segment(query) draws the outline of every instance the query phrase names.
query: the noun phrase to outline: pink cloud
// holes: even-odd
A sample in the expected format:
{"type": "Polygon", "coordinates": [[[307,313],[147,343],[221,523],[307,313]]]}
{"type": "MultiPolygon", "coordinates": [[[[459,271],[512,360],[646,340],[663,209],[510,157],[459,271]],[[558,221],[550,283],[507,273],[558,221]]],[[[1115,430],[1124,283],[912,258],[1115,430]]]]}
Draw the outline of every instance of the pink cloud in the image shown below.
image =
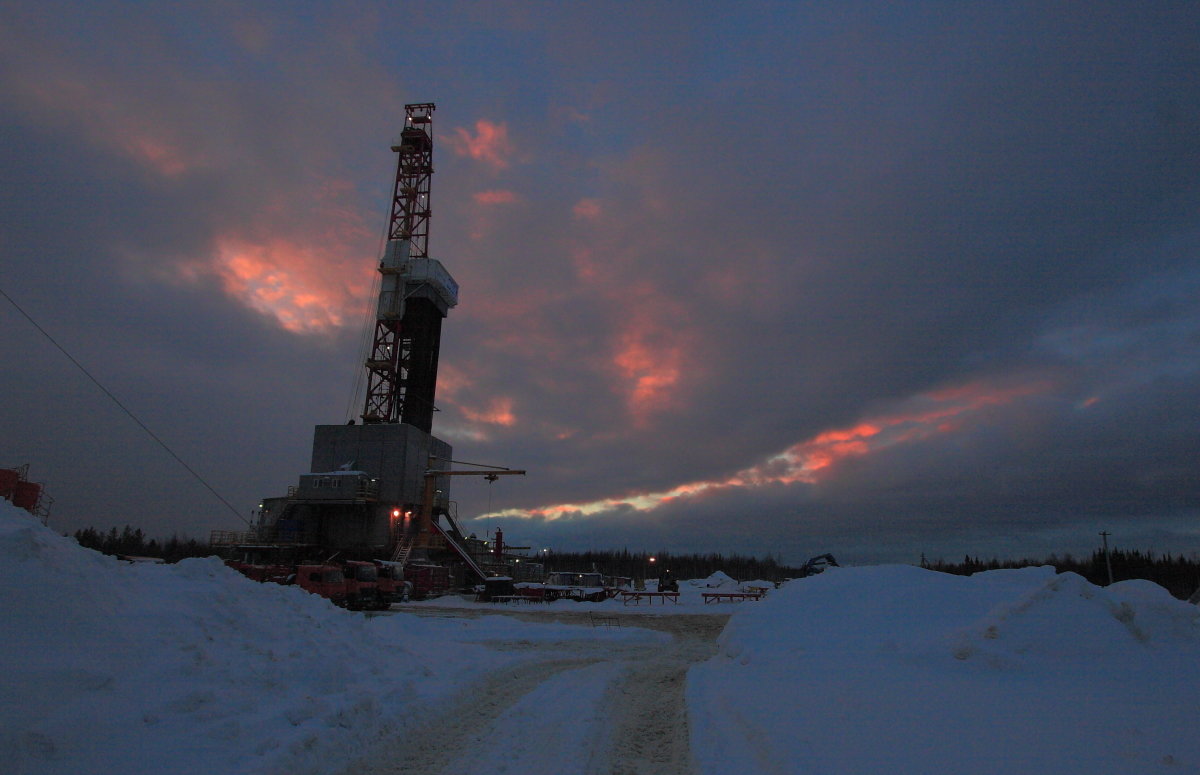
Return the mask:
{"type": "Polygon", "coordinates": [[[502,516],[537,517],[553,520],[572,515],[594,515],[618,509],[649,511],[677,499],[739,488],[752,488],[783,484],[805,483],[813,484],[830,475],[837,463],[850,458],[863,457],[884,449],[959,431],[974,414],[988,407],[1010,403],[1052,389],[1048,382],[1034,382],[1005,387],[995,387],[976,381],[944,390],[921,394],[910,399],[914,409],[865,420],[852,426],[827,430],[792,446],[761,463],[738,472],[727,478],[684,483],[663,491],[628,494],[585,503],[556,504],[528,510],[508,510],[502,516]]]}
{"type": "Polygon", "coordinates": [[[510,427],[516,425],[517,419],[513,409],[514,403],[512,398],[506,397],[498,397],[491,400],[485,408],[477,410],[462,408],[465,417],[473,422],[510,427]]]}
{"type": "Polygon", "coordinates": [[[602,209],[599,200],[592,198],[584,198],[575,204],[572,211],[576,218],[587,220],[596,220],[602,213],[602,209]]]}
{"type": "Polygon", "coordinates": [[[494,123],[485,119],[479,119],[475,125],[475,134],[461,127],[455,128],[446,141],[457,154],[483,162],[496,169],[503,169],[510,166],[510,159],[514,153],[514,149],[509,139],[507,127],[505,123],[494,123]]]}
{"type": "Polygon", "coordinates": [[[473,198],[477,203],[485,205],[494,205],[511,204],[517,202],[518,198],[517,194],[509,190],[489,190],[477,192],[473,194],[473,198]]]}
{"type": "Polygon", "coordinates": [[[37,114],[50,124],[69,124],[80,135],[99,146],[121,154],[150,171],[164,177],[176,178],[204,165],[204,157],[195,150],[186,151],[187,144],[166,122],[153,116],[153,110],[141,105],[135,100],[89,83],[88,74],[56,73],[52,65],[49,72],[38,72],[36,77],[17,79],[5,84],[14,102],[37,114]]]}
{"type": "Polygon", "coordinates": [[[675,341],[653,341],[646,330],[639,326],[633,326],[624,332],[620,339],[613,360],[622,383],[630,413],[636,425],[645,426],[655,412],[672,407],[677,396],[676,391],[680,384],[684,353],[683,348],[675,341]]]}
{"type": "Polygon", "coordinates": [[[297,334],[323,333],[348,324],[356,324],[368,280],[363,276],[357,286],[331,281],[331,257],[324,247],[300,243],[286,238],[275,238],[257,242],[233,236],[217,238],[214,254],[191,263],[186,271],[192,276],[211,274],[219,278],[226,293],[257,312],[272,318],[283,328],[297,334]]]}

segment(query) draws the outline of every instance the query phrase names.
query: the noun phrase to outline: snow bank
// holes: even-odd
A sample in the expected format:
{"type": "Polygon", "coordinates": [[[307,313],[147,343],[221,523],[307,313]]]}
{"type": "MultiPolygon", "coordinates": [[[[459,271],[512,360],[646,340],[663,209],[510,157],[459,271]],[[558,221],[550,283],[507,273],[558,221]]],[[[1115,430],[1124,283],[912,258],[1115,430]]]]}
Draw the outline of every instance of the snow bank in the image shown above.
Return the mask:
{"type": "Polygon", "coordinates": [[[1099,589],[1073,573],[1056,575],[1052,567],[994,571],[967,577],[950,576],[906,565],[832,569],[818,576],[791,582],[756,605],[739,608],[721,636],[719,655],[688,674],[694,755],[706,773],[844,772],[851,773],[1139,773],[1200,771],[1200,739],[1193,728],[1200,706],[1194,690],[1200,683],[1200,622],[1197,610],[1149,582],[1130,581],[1099,589]]]}
{"type": "Polygon", "coordinates": [[[250,772],[324,773],[341,769],[352,755],[387,734],[401,734],[426,701],[442,699],[488,671],[521,658],[467,642],[491,639],[564,640],[579,637],[635,638],[637,631],[602,633],[560,624],[544,628],[497,617],[474,623],[400,615],[370,619],[335,607],[296,588],[251,582],[214,558],[187,560],[174,565],[126,564],[85,549],[45,528],[26,513],[0,501],[0,652],[5,656],[0,681],[0,771],[7,773],[153,773],[250,772]]]}
{"type": "Polygon", "coordinates": [[[688,580],[685,584],[694,588],[713,589],[731,589],[738,586],[738,582],[728,575],[721,571],[716,571],[706,579],[688,580]]]}

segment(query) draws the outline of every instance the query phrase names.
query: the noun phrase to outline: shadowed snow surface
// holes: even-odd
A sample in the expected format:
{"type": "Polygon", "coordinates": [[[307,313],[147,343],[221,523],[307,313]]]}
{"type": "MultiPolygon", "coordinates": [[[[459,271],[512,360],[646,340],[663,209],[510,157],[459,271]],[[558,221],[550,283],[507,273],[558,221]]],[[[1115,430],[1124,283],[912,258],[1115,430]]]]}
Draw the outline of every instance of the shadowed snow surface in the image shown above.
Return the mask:
{"type": "Polygon", "coordinates": [[[376,619],[338,609],[297,589],[251,582],[214,559],[132,566],[81,548],[6,503],[0,503],[0,654],[0,773],[325,773],[341,771],[501,771],[516,763],[526,775],[604,772],[793,773],[1052,773],[1086,775],[1200,772],[1200,740],[1192,728],[1200,713],[1200,628],[1196,609],[1148,582],[1130,581],[1099,589],[1077,576],[1037,568],[956,577],[907,566],[839,568],[774,589],[763,601],[705,606],[700,592],[725,578],[683,583],[680,606],[626,607],[619,602],[493,608],[454,599],[376,619]],[[587,621],[589,611],[620,618],[624,626],[594,628],[552,620],[587,621]],[[731,612],[714,654],[712,636],[731,612]],[[545,744],[499,745],[511,737],[545,744]],[[421,748],[439,729],[449,737],[421,748]]]}
{"type": "Polygon", "coordinates": [[[690,671],[689,698],[693,713],[693,753],[703,773],[1087,773],[1200,772],[1200,740],[1194,733],[1194,720],[1200,717],[1200,634],[1196,607],[1176,600],[1155,584],[1134,580],[1099,589],[1073,573],[1057,575],[1051,567],[995,571],[962,578],[907,566],[832,569],[817,577],[792,582],[756,606],[740,609],[721,634],[719,655],[690,671]]]}
{"type": "Polygon", "coordinates": [[[401,735],[419,714],[415,710],[444,700],[490,672],[520,660],[522,655],[490,649],[474,641],[526,639],[569,642],[582,637],[634,641],[642,631],[632,629],[593,634],[590,628],[553,624],[535,626],[494,615],[471,621],[401,615],[373,618],[341,610],[297,588],[251,582],[214,558],[185,560],[175,565],[126,564],[86,549],[42,526],[26,513],[0,501],[0,653],[5,657],[0,683],[0,773],[182,773],[249,772],[328,773],[384,736],[401,735]]]}

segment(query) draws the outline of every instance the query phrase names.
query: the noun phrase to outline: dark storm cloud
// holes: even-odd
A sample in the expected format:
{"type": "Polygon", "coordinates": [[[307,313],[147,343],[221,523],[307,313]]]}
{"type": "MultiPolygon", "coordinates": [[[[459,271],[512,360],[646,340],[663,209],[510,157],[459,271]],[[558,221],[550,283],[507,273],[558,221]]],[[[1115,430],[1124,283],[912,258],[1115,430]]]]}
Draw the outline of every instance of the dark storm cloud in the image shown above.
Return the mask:
{"type": "MultiPolygon", "coordinates": [[[[5,284],[246,508],[306,469],[309,426],[346,419],[391,162],[386,149],[405,101],[437,101],[438,151],[431,244],[464,289],[445,327],[437,428],[462,458],[529,468],[528,482],[454,484],[461,513],[567,506],[558,520],[489,520],[546,545],[625,545],[813,553],[831,548],[864,559],[1020,549],[1020,535],[1050,548],[1100,521],[1116,534],[1153,536],[1163,549],[1200,550],[1181,520],[1196,508],[1197,266],[1200,165],[1200,12],[1179,4],[946,4],[910,6],[622,6],[413,7],[406,15],[386,5],[208,8],[14,5],[0,73],[8,191],[3,206],[5,284]]],[[[124,512],[153,530],[229,526],[204,497],[140,445],[28,331],[5,342],[30,369],[4,376],[21,409],[5,420],[6,454],[45,464],[60,493],[64,528],[124,512]],[[110,436],[131,455],[119,464],[100,452],[110,436]]],[[[24,325],[7,311],[6,331],[24,325]]]]}

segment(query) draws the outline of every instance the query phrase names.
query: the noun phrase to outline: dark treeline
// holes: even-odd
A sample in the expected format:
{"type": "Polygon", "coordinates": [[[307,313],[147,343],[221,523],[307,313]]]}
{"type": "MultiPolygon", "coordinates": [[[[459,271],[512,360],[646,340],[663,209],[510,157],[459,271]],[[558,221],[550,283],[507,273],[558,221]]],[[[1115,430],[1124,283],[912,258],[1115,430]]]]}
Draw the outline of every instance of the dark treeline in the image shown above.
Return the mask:
{"type": "Polygon", "coordinates": [[[209,545],[186,537],[182,538],[173,535],[170,539],[162,540],[147,538],[141,529],[126,525],[120,532],[115,526],[104,532],[91,527],[75,531],[74,537],[81,546],[114,556],[119,555],[153,557],[161,558],[168,562],[174,562],[189,557],[202,557],[215,554],[209,545]]]}
{"type": "MultiPolygon", "coordinates": [[[[606,574],[636,578],[655,578],[668,569],[676,579],[700,579],[720,570],[738,581],[759,580],[778,581],[799,576],[799,569],[779,563],[773,558],[761,559],[736,555],[631,552],[627,549],[619,551],[556,552],[541,556],[548,571],[589,571],[594,568],[606,574]]],[[[104,532],[91,527],[75,531],[74,536],[80,545],[110,555],[157,557],[171,563],[189,557],[201,557],[215,554],[210,546],[191,538],[175,536],[165,540],[148,538],[141,529],[127,525],[119,531],[115,526],[104,532]]],[[[1188,599],[1200,586],[1200,561],[1179,556],[1116,549],[1110,551],[1113,580],[1144,579],[1159,584],[1177,598],[1188,599]]],[[[965,556],[961,562],[950,562],[940,559],[930,562],[922,558],[921,567],[957,575],[967,575],[981,571],[1050,565],[1060,572],[1075,572],[1094,584],[1105,585],[1109,579],[1103,551],[1096,551],[1088,558],[1053,554],[1044,559],[999,560],[965,556]]]]}
{"type": "Polygon", "coordinates": [[[607,575],[622,576],[634,578],[655,578],[668,569],[676,579],[703,579],[719,570],[739,581],[761,580],[774,581],[799,576],[799,569],[779,564],[773,558],[759,559],[737,555],[707,554],[686,554],[631,552],[626,549],[621,551],[557,552],[545,555],[545,563],[548,571],[590,571],[594,568],[607,575]],[[650,562],[652,556],[656,561],[650,562]]]}
{"type": "MultiPolygon", "coordinates": [[[[1200,562],[1180,556],[1158,555],[1153,552],[1110,550],[1113,582],[1134,579],[1144,579],[1159,584],[1179,599],[1188,599],[1200,586],[1200,562]]],[[[1097,550],[1088,559],[1076,558],[1068,554],[1060,556],[1053,554],[1043,560],[1026,559],[1013,561],[988,560],[982,561],[977,557],[966,556],[961,563],[949,563],[939,559],[933,563],[922,560],[922,566],[934,570],[959,575],[967,575],[985,570],[1050,565],[1060,572],[1070,571],[1081,575],[1093,584],[1105,586],[1108,582],[1108,572],[1103,551],[1097,550]]]]}

